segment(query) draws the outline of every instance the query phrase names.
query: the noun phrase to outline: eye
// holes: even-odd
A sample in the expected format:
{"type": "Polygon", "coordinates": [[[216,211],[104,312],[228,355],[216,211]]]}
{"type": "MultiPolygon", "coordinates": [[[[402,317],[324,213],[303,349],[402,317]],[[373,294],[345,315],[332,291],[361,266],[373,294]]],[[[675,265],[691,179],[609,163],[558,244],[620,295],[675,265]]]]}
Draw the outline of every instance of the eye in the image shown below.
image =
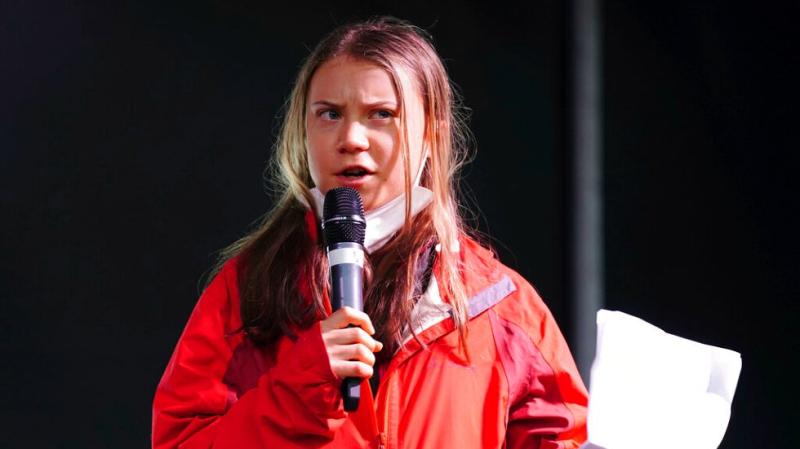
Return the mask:
{"type": "Polygon", "coordinates": [[[323,109],[317,112],[317,116],[320,117],[325,120],[337,120],[341,118],[341,114],[336,110],[332,109],[323,109]]]}
{"type": "Polygon", "coordinates": [[[395,117],[395,112],[387,109],[379,109],[381,110],[377,110],[372,113],[372,118],[379,119],[389,119],[395,117]]]}

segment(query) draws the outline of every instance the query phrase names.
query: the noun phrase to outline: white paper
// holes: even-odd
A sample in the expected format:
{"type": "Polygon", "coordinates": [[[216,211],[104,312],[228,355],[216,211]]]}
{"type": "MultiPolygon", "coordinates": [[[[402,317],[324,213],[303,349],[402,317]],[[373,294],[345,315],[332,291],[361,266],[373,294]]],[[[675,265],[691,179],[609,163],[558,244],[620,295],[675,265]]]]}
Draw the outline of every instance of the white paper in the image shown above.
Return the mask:
{"type": "Polygon", "coordinates": [[[591,373],[588,425],[588,443],[581,448],[614,449],[714,449],[718,447],[725,433],[730,417],[730,409],[741,369],[741,358],[739,353],[726,349],[707,345],[669,334],[643,320],[621,312],[600,310],[597,315],[597,351],[591,373]]]}

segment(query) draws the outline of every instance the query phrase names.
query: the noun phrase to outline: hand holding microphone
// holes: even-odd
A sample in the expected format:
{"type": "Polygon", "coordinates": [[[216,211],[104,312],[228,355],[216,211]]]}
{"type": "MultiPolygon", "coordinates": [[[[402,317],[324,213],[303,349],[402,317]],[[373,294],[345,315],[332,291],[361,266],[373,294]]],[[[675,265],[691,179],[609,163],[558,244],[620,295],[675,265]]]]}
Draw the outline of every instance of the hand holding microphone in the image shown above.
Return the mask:
{"type": "Polygon", "coordinates": [[[347,307],[338,310],[321,323],[323,341],[326,347],[332,371],[340,378],[368,378],[372,376],[375,359],[373,353],[382,349],[383,344],[373,339],[374,329],[366,313],[347,307]]]}
{"type": "Polygon", "coordinates": [[[344,187],[332,189],[326,194],[323,209],[323,227],[330,270],[331,282],[330,300],[334,313],[320,324],[332,371],[342,379],[342,393],[345,411],[357,410],[360,394],[361,380],[372,376],[375,359],[373,352],[379,351],[383,345],[371,337],[375,330],[369,318],[363,311],[363,274],[364,252],[363,245],[366,226],[361,198],[355,189],[344,187]]]}

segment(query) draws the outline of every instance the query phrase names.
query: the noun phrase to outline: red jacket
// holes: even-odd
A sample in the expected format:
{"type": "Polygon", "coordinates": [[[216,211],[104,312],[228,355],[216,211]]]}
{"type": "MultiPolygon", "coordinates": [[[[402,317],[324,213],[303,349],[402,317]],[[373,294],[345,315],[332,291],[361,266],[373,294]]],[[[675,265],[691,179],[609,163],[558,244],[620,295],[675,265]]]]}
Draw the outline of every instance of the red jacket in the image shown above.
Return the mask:
{"type": "Polygon", "coordinates": [[[318,323],[303,331],[295,341],[284,336],[271,350],[258,349],[238,330],[241,326],[235,259],[228,262],[200,297],[158,386],[153,405],[152,443],[154,448],[368,448],[507,448],[576,449],[585,439],[587,394],[568,348],[552,316],[534,289],[518,274],[496,261],[489,251],[466,239],[460,248],[470,303],[467,345],[471,359],[468,363],[458,344],[458,334],[450,317],[429,327],[400,347],[383,373],[375,401],[367,381],[362,383],[361,403],[357,412],[344,413],[339,394],[339,382],[330,368],[318,323]]]}

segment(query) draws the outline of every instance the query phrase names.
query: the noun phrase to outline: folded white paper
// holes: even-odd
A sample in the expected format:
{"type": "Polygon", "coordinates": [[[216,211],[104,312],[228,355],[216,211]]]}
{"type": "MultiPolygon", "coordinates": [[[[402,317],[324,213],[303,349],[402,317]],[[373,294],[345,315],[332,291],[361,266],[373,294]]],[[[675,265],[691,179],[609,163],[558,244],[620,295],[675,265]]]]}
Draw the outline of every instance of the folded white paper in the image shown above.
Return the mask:
{"type": "Polygon", "coordinates": [[[588,443],[581,448],[616,449],[714,449],[719,446],[728,425],[731,405],[741,369],[741,358],[739,353],[726,349],[702,344],[670,334],[638,318],[619,312],[600,310],[597,315],[597,351],[591,373],[588,419],[588,443]]]}

